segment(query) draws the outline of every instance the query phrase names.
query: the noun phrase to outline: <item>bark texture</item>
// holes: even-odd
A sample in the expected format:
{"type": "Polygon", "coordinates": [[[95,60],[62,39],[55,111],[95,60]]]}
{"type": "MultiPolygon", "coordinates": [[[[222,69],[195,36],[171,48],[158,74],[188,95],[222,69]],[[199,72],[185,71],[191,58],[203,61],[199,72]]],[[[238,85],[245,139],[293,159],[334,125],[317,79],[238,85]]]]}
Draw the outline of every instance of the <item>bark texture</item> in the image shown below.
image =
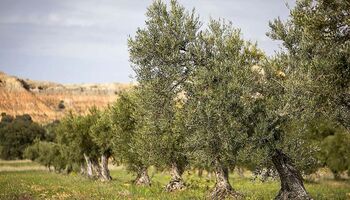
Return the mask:
{"type": "Polygon", "coordinates": [[[64,173],[69,174],[73,171],[73,167],[71,165],[67,165],[64,171],[64,173]]]}
{"type": "Polygon", "coordinates": [[[84,164],[80,164],[80,173],[83,177],[84,176],[87,174],[86,170],[86,166],[85,168],[84,164]]]}
{"type": "Polygon", "coordinates": [[[229,182],[229,171],[227,167],[222,165],[219,161],[216,161],[215,171],[216,183],[214,188],[210,195],[210,199],[212,199],[219,200],[228,198],[235,199],[242,199],[242,197],[239,193],[235,192],[230,183],[229,182]]]}
{"type": "Polygon", "coordinates": [[[134,183],[135,185],[150,186],[151,184],[151,183],[150,179],[148,175],[147,167],[141,167],[138,172],[137,175],[136,180],[135,178],[134,183]]]}
{"type": "Polygon", "coordinates": [[[240,177],[240,178],[244,178],[244,169],[242,167],[238,167],[237,170],[237,172],[240,177]]]}
{"type": "Polygon", "coordinates": [[[305,188],[303,183],[303,179],[299,171],[297,170],[292,161],[288,156],[281,151],[279,150],[275,150],[275,152],[272,158],[273,163],[279,175],[281,184],[281,188],[278,194],[275,198],[275,200],[310,200],[312,199],[307,192],[305,188]]]}
{"type": "Polygon", "coordinates": [[[84,153],[84,157],[86,162],[86,174],[88,177],[89,178],[93,178],[93,171],[91,159],[85,154],[84,153]]]}
{"type": "Polygon", "coordinates": [[[184,189],[185,187],[184,180],[183,182],[182,175],[184,171],[184,167],[181,167],[183,166],[176,164],[178,163],[173,163],[171,167],[171,178],[170,182],[166,185],[165,190],[168,192],[170,192],[184,189]]]}
{"type": "Polygon", "coordinates": [[[98,159],[94,158],[95,159],[91,159],[92,165],[94,176],[95,178],[100,179],[102,178],[101,166],[99,164],[98,159]]]}
{"type": "Polygon", "coordinates": [[[201,177],[199,178],[203,177],[203,170],[204,169],[200,168],[198,170],[198,177],[201,177]]]}
{"type": "Polygon", "coordinates": [[[102,174],[101,179],[104,181],[108,181],[112,180],[112,177],[110,176],[110,172],[108,168],[108,157],[106,155],[102,155],[101,158],[101,176],[102,174]]]}

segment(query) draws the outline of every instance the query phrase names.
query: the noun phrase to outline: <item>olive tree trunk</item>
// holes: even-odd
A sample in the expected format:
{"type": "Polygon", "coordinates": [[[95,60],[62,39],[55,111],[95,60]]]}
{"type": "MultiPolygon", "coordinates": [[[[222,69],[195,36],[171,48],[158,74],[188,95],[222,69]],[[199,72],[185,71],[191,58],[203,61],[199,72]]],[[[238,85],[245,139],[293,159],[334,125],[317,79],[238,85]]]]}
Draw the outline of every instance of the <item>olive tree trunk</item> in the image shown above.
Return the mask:
{"type": "Polygon", "coordinates": [[[92,162],[90,158],[90,157],[85,154],[84,153],[84,157],[86,162],[86,174],[88,177],[89,178],[93,178],[93,173],[92,162]]]}
{"type": "Polygon", "coordinates": [[[203,176],[203,170],[204,169],[200,168],[198,170],[198,177],[202,178],[203,176]]]}
{"type": "Polygon", "coordinates": [[[104,154],[101,157],[101,175],[102,175],[101,179],[104,181],[108,181],[112,180],[112,177],[110,176],[110,172],[108,168],[108,156],[104,154]]]}
{"type": "Polygon", "coordinates": [[[80,173],[83,177],[84,176],[87,174],[86,170],[87,172],[86,168],[82,162],[80,165],[80,173]]]}
{"type": "Polygon", "coordinates": [[[280,180],[281,184],[281,188],[278,194],[275,198],[275,200],[287,200],[291,199],[296,200],[310,200],[312,199],[308,194],[305,188],[303,183],[303,179],[299,171],[297,170],[292,161],[288,156],[281,151],[276,149],[272,157],[272,161],[279,175],[280,180]]]}
{"type": "Polygon", "coordinates": [[[185,188],[185,186],[184,182],[182,178],[182,175],[184,171],[184,167],[176,163],[172,163],[171,168],[171,178],[170,182],[166,185],[165,190],[168,192],[176,191],[177,190],[181,190],[185,188]]]}
{"type": "Polygon", "coordinates": [[[69,174],[73,171],[73,169],[72,165],[67,165],[64,171],[64,173],[69,174]]]}
{"type": "Polygon", "coordinates": [[[210,198],[213,199],[221,199],[230,198],[237,199],[241,199],[241,195],[238,193],[236,193],[229,182],[229,172],[228,167],[225,166],[220,163],[220,161],[216,160],[215,163],[215,171],[216,183],[213,190],[210,195],[210,198]]]}
{"type": "Polygon", "coordinates": [[[242,167],[238,167],[237,170],[237,172],[240,178],[244,178],[244,169],[242,167]]]}
{"type": "Polygon", "coordinates": [[[95,176],[95,178],[100,179],[102,178],[101,166],[99,164],[98,159],[94,158],[92,159],[91,160],[92,164],[93,172],[95,176]]]}
{"type": "Polygon", "coordinates": [[[147,167],[142,166],[144,167],[140,167],[137,173],[137,176],[135,180],[134,179],[134,183],[135,185],[150,186],[151,184],[151,183],[150,179],[148,175],[147,167]]]}

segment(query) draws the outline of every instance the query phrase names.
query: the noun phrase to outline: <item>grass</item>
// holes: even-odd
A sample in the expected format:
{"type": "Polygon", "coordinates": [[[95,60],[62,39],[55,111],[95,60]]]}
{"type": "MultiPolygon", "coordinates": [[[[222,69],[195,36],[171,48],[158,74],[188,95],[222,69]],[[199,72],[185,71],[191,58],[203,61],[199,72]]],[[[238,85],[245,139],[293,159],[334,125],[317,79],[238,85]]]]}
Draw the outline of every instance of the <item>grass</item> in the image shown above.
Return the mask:
{"type": "MultiPolygon", "coordinates": [[[[77,174],[66,175],[53,173],[46,170],[36,170],[37,164],[33,163],[29,161],[16,164],[9,162],[7,166],[0,160],[0,199],[28,199],[109,199],[170,199],[203,199],[208,193],[211,187],[215,184],[213,179],[204,178],[200,178],[193,174],[186,172],[184,177],[188,185],[187,189],[182,191],[171,193],[164,192],[163,187],[170,178],[168,174],[153,171],[149,172],[152,177],[152,187],[138,187],[131,184],[134,176],[123,169],[119,167],[112,169],[111,174],[114,180],[108,183],[89,180],[77,174]],[[16,171],[1,171],[2,167],[14,167],[19,169],[16,171]],[[34,166],[35,170],[29,168],[34,166]]],[[[237,175],[233,174],[230,180],[236,190],[244,194],[245,199],[254,199],[258,200],[271,199],[275,196],[279,189],[279,185],[278,181],[270,181],[263,183],[259,181],[251,181],[250,178],[241,178],[237,175]]],[[[314,199],[335,199],[350,199],[350,180],[338,181],[338,182],[330,179],[327,179],[316,182],[306,182],[306,188],[314,199]]]]}
{"type": "Polygon", "coordinates": [[[0,172],[11,171],[24,171],[31,170],[29,171],[38,170],[45,170],[45,167],[38,164],[29,160],[9,160],[11,161],[0,160],[0,172]]]}

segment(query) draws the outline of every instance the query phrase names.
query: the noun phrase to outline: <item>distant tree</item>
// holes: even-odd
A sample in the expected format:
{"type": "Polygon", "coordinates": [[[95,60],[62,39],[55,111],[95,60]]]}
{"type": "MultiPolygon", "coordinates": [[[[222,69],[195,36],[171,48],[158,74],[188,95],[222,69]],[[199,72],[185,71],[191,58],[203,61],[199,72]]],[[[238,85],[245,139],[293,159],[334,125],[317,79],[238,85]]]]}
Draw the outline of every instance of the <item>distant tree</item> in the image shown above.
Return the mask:
{"type": "MultiPolygon", "coordinates": [[[[55,139],[56,143],[60,146],[62,156],[64,159],[66,164],[65,168],[74,168],[76,165],[80,167],[80,170],[82,174],[86,174],[87,168],[85,164],[85,162],[83,154],[80,149],[79,146],[74,145],[79,144],[78,139],[79,139],[78,134],[75,134],[75,129],[76,131],[75,125],[77,118],[78,117],[72,114],[73,113],[68,113],[68,115],[63,118],[55,129],[55,133],[56,137],[55,139]]],[[[91,170],[91,174],[88,175],[91,177],[93,176],[92,172],[92,168],[91,170]]]]}
{"type": "Polygon", "coordinates": [[[32,121],[30,115],[25,114],[23,115],[19,115],[14,118],[8,115],[4,115],[0,123],[0,144],[1,148],[0,157],[7,160],[10,159],[23,159],[23,153],[24,149],[33,143],[35,139],[43,139],[45,135],[45,129],[38,124],[32,121]]]}
{"type": "Polygon", "coordinates": [[[44,126],[45,130],[46,130],[44,139],[45,141],[54,142],[56,138],[56,132],[57,126],[58,126],[60,122],[59,120],[56,120],[52,122],[47,124],[44,126]]]}
{"type": "Polygon", "coordinates": [[[321,148],[321,152],[322,160],[325,162],[326,166],[330,168],[334,175],[335,179],[339,179],[342,172],[347,171],[348,171],[349,174],[350,166],[350,134],[345,132],[338,132],[334,135],[331,135],[325,138],[322,143],[321,148]]]}
{"type": "Polygon", "coordinates": [[[92,139],[98,146],[99,150],[100,155],[101,153],[100,161],[102,180],[108,181],[112,179],[108,167],[108,161],[109,159],[112,155],[112,146],[113,146],[112,142],[111,142],[114,136],[114,133],[112,127],[110,112],[110,108],[108,108],[103,111],[99,112],[98,117],[96,121],[91,127],[90,131],[92,139]]]}
{"type": "Polygon", "coordinates": [[[54,167],[55,171],[60,172],[66,169],[68,174],[69,173],[71,169],[70,168],[66,168],[67,166],[66,160],[62,155],[60,146],[56,143],[53,142],[41,141],[38,140],[35,142],[30,146],[25,149],[24,153],[24,157],[28,159],[30,159],[39,163],[45,166],[51,171],[51,167],[54,167]]]}
{"type": "Polygon", "coordinates": [[[10,115],[8,115],[5,113],[1,113],[1,125],[3,125],[4,127],[5,123],[9,123],[13,121],[14,119],[14,117],[10,115]]]}
{"type": "Polygon", "coordinates": [[[136,76],[143,101],[139,103],[140,107],[138,116],[143,116],[137,121],[138,130],[147,142],[141,146],[147,147],[142,157],[149,159],[150,163],[163,167],[164,166],[172,168],[172,176],[170,181],[166,188],[171,191],[183,188],[184,185],[181,177],[186,165],[184,154],[180,145],[181,139],[186,132],[174,131],[176,111],[175,100],[183,90],[182,85],[190,73],[190,67],[193,63],[191,48],[194,44],[201,24],[194,12],[187,12],[177,1],[172,0],[168,9],[166,4],[161,1],[155,1],[148,9],[146,14],[147,18],[145,27],[138,29],[134,38],[130,38],[128,42],[130,57],[136,76]]]}
{"type": "Polygon", "coordinates": [[[91,108],[89,112],[86,116],[74,116],[73,114],[69,114],[66,118],[64,118],[58,127],[57,132],[57,142],[65,148],[64,157],[68,159],[71,166],[76,165],[81,165],[81,173],[86,174],[90,178],[102,178],[101,169],[99,163],[100,153],[98,145],[94,142],[91,133],[91,126],[96,123],[98,118],[99,112],[96,108],[91,108]]]}
{"type": "Polygon", "coordinates": [[[137,131],[136,109],[140,109],[137,103],[142,97],[136,95],[136,89],[125,92],[122,92],[117,101],[113,105],[111,109],[111,115],[112,127],[114,134],[112,141],[113,156],[116,161],[122,162],[127,165],[127,169],[137,174],[134,184],[139,185],[145,185],[147,186],[151,184],[147,169],[148,167],[148,163],[144,163],[145,159],[143,154],[144,150],[143,149],[147,140],[144,140],[143,135],[137,131]]]}
{"type": "Polygon", "coordinates": [[[100,165],[99,166],[100,150],[98,144],[94,141],[91,135],[91,128],[96,122],[99,116],[99,112],[101,112],[94,107],[89,110],[89,114],[82,116],[78,116],[75,121],[73,127],[75,140],[72,147],[74,148],[78,148],[84,157],[87,166],[88,176],[93,177],[100,179],[102,176],[100,165]],[[89,174],[90,168],[94,174],[89,174]]]}
{"type": "Polygon", "coordinates": [[[58,105],[58,108],[61,110],[65,109],[64,101],[62,100],[61,100],[58,105]]]}
{"type": "Polygon", "coordinates": [[[313,141],[317,143],[320,150],[318,153],[318,158],[320,162],[322,167],[328,167],[333,173],[335,178],[339,179],[341,173],[347,170],[350,174],[349,168],[350,168],[349,152],[350,144],[350,134],[341,126],[337,125],[337,123],[333,123],[326,119],[318,118],[312,122],[309,126],[307,130],[308,135],[308,139],[313,141]]]}

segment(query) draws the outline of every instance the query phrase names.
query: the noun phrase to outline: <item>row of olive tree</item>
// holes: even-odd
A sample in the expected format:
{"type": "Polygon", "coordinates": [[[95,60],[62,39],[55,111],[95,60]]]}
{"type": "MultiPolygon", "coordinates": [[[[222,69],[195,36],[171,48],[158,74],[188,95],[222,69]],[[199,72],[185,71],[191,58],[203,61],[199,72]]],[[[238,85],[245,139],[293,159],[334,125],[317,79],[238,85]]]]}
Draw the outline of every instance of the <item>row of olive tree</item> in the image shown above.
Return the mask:
{"type": "MultiPolygon", "coordinates": [[[[343,16],[349,10],[345,2],[299,1],[291,13],[291,19],[284,23],[279,20],[271,22],[270,38],[282,40],[286,50],[268,58],[255,44],[242,40],[241,31],[223,20],[211,20],[207,27],[203,27],[194,10],[190,13],[175,1],[170,1],[170,7],[160,1],[155,1],[148,9],[145,27],[138,29],[135,36],[130,38],[128,42],[131,62],[139,85],[132,90],[121,95],[114,105],[103,111],[93,109],[85,116],[70,115],[62,120],[56,131],[55,147],[62,157],[59,169],[69,170],[79,169],[90,177],[96,177],[110,181],[108,162],[112,157],[114,162],[126,164],[130,170],[136,172],[135,184],[150,185],[151,181],[147,173],[148,166],[171,169],[171,179],[166,186],[167,192],[185,188],[182,174],[188,166],[204,166],[214,170],[216,177],[216,184],[210,195],[214,199],[222,199],[228,196],[240,198],[240,194],[233,189],[229,181],[229,170],[238,165],[246,165],[253,169],[271,168],[276,171],[281,181],[281,189],[275,199],[311,199],[304,187],[302,173],[311,173],[319,163],[317,159],[318,143],[311,139],[308,133],[309,122],[321,116],[329,116],[331,121],[337,121],[348,129],[349,109],[349,29],[343,16]],[[329,18],[339,23],[339,27],[333,27],[334,21],[325,23],[329,18]]],[[[324,147],[348,136],[337,135],[323,142],[324,147]]]]}
{"type": "MultiPolygon", "coordinates": [[[[142,144],[144,163],[166,165],[173,168],[176,180],[180,180],[184,165],[188,162],[193,163],[205,163],[214,169],[216,176],[216,185],[212,193],[213,198],[222,198],[228,195],[238,196],[232,188],[228,180],[228,167],[236,164],[241,153],[246,154],[256,154],[254,162],[264,167],[273,166],[277,171],[281,181],[281,189],[276,199],[311,199],[303,186],[302,170],[316,164],[315,152],[318,148],[306,139],[306,126],[311,119],[326,114],[347,127],[349,116],[349,28],[346,17],[349,13],[349,4],[343,2],[315,1],[299,1],[291,13],[291,19],[284,23],[278,19],[271,23],[270,38],[282,40],[285,50],[271,58],[266,57],[256,45],[242,40],[240,31],[224,21],[211,20],[205,29],[194,11],[188,12],[175,1],[171,1],[169,10],[162,1],[155,1],[148,9],[145,27],[138,29],[135,36],[129,39],[130,60],[136,75],[142,100],[137,111],[141,117],[137,122],[137,132],[146,137],[142,144]]],[[[169,187],[179,187],[183,184],[174,184],[169,187]]]]}

